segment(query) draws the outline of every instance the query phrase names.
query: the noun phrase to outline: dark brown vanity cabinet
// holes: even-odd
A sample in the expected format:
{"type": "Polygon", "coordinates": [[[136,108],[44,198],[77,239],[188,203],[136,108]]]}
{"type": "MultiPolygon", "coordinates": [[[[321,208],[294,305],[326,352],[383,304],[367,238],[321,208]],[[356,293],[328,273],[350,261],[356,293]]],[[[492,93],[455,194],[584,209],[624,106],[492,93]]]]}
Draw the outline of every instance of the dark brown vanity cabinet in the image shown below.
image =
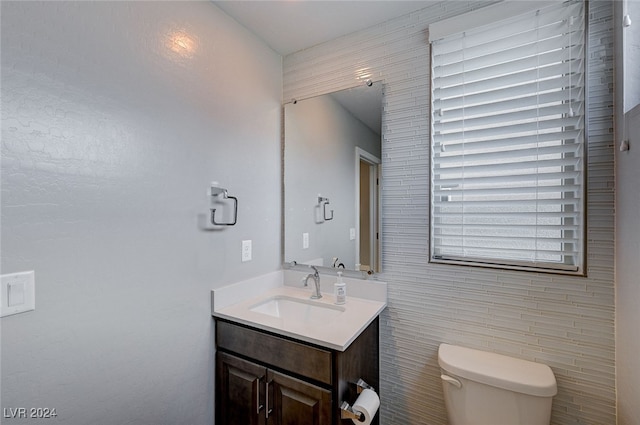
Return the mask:
{"type": "Polygon", "coordinates": [[[332,350],[223,320],[216,320],[217,357],[216,362],[216,425],[340,425],[353,424],[350,420],[340,420],[340,405],[344,400],[352,404],[358,396],[355,384],[360,377],[376,389],[379,384],[378,349],[378,318],[344,351],[332,350]]]}
{"type": "Polygon", "coordinates": [[[267,424],[272,425],[279,424],[331,424],[331,392],[328,390],[225,353],[218,353],[217,370],[219,375],[217,391],[219,396],[216,408],[218,414],[216,423],[258,425],[267,424]]]}
{"type": "Polygon", "coordinates": [[[263,387],[267,371],[264,367],[227,354],[218,352],[217,356],[216,377],[216,409],[217,415],[215,423],[234,424],[260,425],[265,423],[264,406],[265,396],[263,387]]]}

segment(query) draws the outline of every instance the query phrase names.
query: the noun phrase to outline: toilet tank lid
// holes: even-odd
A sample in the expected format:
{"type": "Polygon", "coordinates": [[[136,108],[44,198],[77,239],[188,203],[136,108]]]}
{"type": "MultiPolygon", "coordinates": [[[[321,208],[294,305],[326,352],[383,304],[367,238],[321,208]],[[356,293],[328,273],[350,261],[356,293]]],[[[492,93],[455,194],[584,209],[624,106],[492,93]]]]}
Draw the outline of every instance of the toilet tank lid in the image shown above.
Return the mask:
{"type": "Polygon", "coordinates": [[[454,375],[484,384],[524,394],[543,397],[551,397],[557,395],[557,387],[555,377],[551,369],[546,365],[493,353],[446,344],[440,344],[438,354],[439,365],[442,369],[454,375]]]}

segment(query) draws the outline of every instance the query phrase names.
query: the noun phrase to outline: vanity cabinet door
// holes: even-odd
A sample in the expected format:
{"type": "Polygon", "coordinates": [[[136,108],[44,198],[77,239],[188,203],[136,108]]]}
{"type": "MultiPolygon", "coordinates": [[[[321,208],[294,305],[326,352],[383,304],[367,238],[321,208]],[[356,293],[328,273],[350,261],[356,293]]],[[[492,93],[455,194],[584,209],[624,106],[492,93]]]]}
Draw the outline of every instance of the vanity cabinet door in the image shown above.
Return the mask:
{"type": "Polygon", "coordinates": [[[292,377],[268,369],[267,381],[268,403],[269,412],[268,425],[331,425],[332,396],[330,391],[292,377]]]}
{"type": "Polygon", "coordinates": [[[265,394],[264,390],[266,373],[266,368],[224,353],[218,352],[216,368],[216,425],[265,425],[266,417],[264,408],[265,400],[265,394]]]}

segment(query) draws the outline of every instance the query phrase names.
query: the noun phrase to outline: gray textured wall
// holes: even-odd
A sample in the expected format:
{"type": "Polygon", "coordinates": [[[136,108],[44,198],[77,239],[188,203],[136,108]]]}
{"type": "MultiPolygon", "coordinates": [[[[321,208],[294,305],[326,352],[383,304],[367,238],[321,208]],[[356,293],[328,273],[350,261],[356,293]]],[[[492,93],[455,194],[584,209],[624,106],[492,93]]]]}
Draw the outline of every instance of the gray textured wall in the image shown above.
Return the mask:
{"type": "Polygon", "coordinates": [[[285,57],[284,64],[284,99],[299,98],[361,84],[356,76],[366,74],[385,83],[382,202],[383,272],[380,278],[388,283],[389,305],[381,320],[381,424],[446,424],[446,418],[436,357],[438,344],[447,342],[501,353],[548,364],[554,370],[559,386],[559,395],[554,399],[553,424],[615,424],[614,257],[614,178],[613,125],[613,46],[612,1],[590,1],[589,57],[588,224],[588,278],[428,264],[429,127],[429,51],[427,32],[429,23],[465,12],[484,3],[456,1],[436,4],[423,10],[285,57]]]}
{"type": "Polygon", "coordinates": [[[617,352],[616,364],[618,377],[617,382],[619,425],[632,425],[640,423],[640,370],[638,370],[638,361],[640,349],[640,283],[640,220],[638,212],[640,208],[640,192],[637,188],[640,184],[640,105],[625,115],[629,132],[630,150],[626,152],[619,152],[617,159],[616,205],[617,209],[616,218],[616,289],[617,293],[616,312],[617,326],[616,330],[617,352]]]}
{"type": "Polygon", "coordinates": [[[640,257],[640,159],[640,0],[627,1],[626,11],[621,7],[623,2],[615,2],[618,42],[616,53],[617,81],[622,83],[617,84],[616,99],[617,126],[615,143],[617,148],[625,137],[630,143],[630,150],[625,152],[616,151],[616,328],[616,355],[618,414],[618,425],[632,425],[640,423],[640,370],[638,366],[640,346],[640,257]],[[621,26],[623,13],[631,15],[632,25],[626,28],[621,26]],[[624,126],[628,127],[626,133],[622,131],[624,126]]]}
{"type": "Polygon", "coordinates": [[[280,155],[282,58],[209,2],[1,2],[2,69],[2,273],[36,270],[36,311],[2,318],[2,408],[56,407],[57,419],[6,420],[2,423],[41,423],[70,425],[149,424],[211,424],[213,420],[213,349],[210,290],[222,284],[280,269],[280,155]],[[197,214],[207,212],[206,190],[211,180],[218,180],[241,202],[237,226],[214,232],[202,232],[197,227],[197,214]],[[241,240],[253,239],[253,262],[241,263],[241,240]]]}
{"type": "MultiPolygon", "coordinates": [[[[631,17],[631,25],[624,28],[624,64],[622,64],[624,71],[624,87],[623,91],[624,107],[624,112],[626,113],[640,104],[640,5],[640,0],[626,0],[626,10],[623,12],[631,17]]],[[[620,23],[621,17],[618,18],[620,23]]]]}

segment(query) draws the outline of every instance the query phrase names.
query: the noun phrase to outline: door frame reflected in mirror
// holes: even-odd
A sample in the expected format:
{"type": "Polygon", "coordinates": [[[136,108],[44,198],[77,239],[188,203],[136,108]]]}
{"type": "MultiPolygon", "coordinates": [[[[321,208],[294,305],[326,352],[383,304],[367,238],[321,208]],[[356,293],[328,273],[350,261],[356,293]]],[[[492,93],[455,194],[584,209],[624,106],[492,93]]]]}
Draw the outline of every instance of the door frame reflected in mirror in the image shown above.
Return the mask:
{"type": "Polygon", "coordinates": [[[359,147],[355,147],[355,195],[356,263],[356,270],[368,272],[380,272],[379,220],[380,214],[379,208],[380,204],[379,182],[381,173],[381,159],[359,147]],[[363,168],[369,169],[365,176],[362,172],[363,168]]]}

